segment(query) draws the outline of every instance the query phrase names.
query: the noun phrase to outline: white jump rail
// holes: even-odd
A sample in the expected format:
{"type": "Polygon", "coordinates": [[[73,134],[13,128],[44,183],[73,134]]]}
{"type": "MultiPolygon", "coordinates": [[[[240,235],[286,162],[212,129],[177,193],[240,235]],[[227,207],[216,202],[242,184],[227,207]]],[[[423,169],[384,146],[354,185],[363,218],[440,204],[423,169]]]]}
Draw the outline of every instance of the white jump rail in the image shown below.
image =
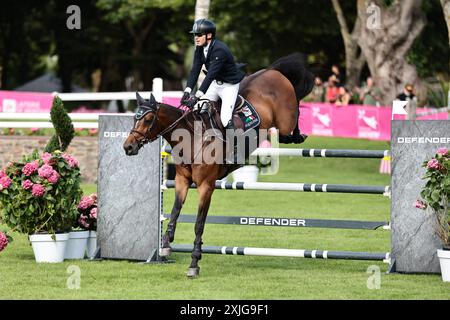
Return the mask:
{"type": "MultiPolygon", "coordinates": [[[[50,120],[50,113],[0,113],[0,120],[10,120],[8,121],[0,121],[0,128],[53,128],[53,125],[50,120]],[[10,121],[12,120],[19,120],[17,121],[10,121]],[[24,121],[29,120],[31,121],[24,121]],[[32,121],[37,120],[39,121],[32,121]]],[[[74,128],[79,128],[98,129],[98,116],[102,114],[94,113],[90,114],[86,113],[68,113],[69,117],[71,118],[73,122],[74,128]]],[[[102,113],[105,114],[111,114],[109,113],[102,113]]]]}

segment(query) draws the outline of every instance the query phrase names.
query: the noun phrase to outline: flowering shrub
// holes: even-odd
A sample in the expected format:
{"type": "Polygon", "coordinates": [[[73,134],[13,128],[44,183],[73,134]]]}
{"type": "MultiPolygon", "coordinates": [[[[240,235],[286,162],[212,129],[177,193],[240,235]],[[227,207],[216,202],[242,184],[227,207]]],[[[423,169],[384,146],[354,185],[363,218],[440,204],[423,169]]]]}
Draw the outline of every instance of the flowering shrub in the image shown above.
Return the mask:
{"type": "Polygon", "coordinates": [[[12,239],[7,233],[0,231],[0,252],[4,250],[8,244],[12,241],[12,239]]]}
{"type": "Polygon", "coordinates": [[[27,234],[42,232],[54,233],[69,230],[77,217],[77,205],[82,193],[80,187],[80,171],[77,160],[70,155],[56,151],[52,153],[43,153],[40,157],[36,150],[31,156],[24,156],[22,162],[11,162],[0,171],[0,201],[2,209],[0,220],[13,230],[27,234]]]}
{"type": "Polygon", "coordinates": [[[97,194],[94,193],[89,196],[83,196],[80,201],[77,207],[79,215],[77,221],[79,227],[86,230],[96,230],[97,224],[97,194]]]}
{"type": "Polygon", "coordinates": [[[415,200],[415,207],[425,210],[428,207],[432,208],[436,215],[438,222],[438,228],[437,232],[439,236],[443,241],[445,245],[450,245],[449,225],[450,219],[449,209],[448,205],[450,197],[450,177],[449,173],[450,169],[450,151],[445,148],[439,148],[436,153],[434,158],[428,160],[423,163],[422,167],[428,168],[423,179],[429,179],[420,194],[422,199],[415,200]]]}

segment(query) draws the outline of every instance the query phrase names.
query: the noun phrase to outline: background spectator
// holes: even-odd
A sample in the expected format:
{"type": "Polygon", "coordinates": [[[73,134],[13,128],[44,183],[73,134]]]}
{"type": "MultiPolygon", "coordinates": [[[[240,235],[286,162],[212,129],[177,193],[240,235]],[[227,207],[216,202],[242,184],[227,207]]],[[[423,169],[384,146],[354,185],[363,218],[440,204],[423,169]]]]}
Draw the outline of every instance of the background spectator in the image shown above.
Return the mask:
{"type": "Polygon", "coordinates": [[[315,79],[315,85],[311,93],[308,98],[309,101],[320,102],[324,102],[325,100],[325,90],[326,92],[325,86],[322,80],[319,76],[316,76],[315,79]]]}
{"type": "Polygon", "coordinates": [[[337,86],[337,80],[335,75],[331,75],[328,80],[328,84],[326,90],[326,99],[325,97],[326,102],[331,103],[335,103],[336,99],[337,100],[339,92],[339,90],[337,86]]]}
{"type": "Polygon", "coordinates": [[[378,106],[380,105],[381,90],[377,87],[376,87],[372,78],[368,77],[366,81],[366,85],[361,89],[360,93],[360,97],[359,97],[363,105],[367,105],[378,106]]]}
{"type": "Polygon", "coordinates": [[[332,74],[332,76],[334,76],[336,80],[336,86],[344,86],[345,81],[344,80],[343,76],[340,72],[338,65],[334,64],[333,64],[331,68],[332,74]]]}
{"type": "Polygon", "coordinates": [[[348,106],[351,102],[351,94],[344,86],[340,86],[342,87],[339,87],[338,96],[335,102],[336,105],[343,106],[348,106]]]}
{"type": "Polygon", "coordinates": [[[403,101],[408,101],[417,100],[417,99],[414,93],[414,86],[411,84],[406,84],[402,93],[397,96],[397,99],[403,101]]]}

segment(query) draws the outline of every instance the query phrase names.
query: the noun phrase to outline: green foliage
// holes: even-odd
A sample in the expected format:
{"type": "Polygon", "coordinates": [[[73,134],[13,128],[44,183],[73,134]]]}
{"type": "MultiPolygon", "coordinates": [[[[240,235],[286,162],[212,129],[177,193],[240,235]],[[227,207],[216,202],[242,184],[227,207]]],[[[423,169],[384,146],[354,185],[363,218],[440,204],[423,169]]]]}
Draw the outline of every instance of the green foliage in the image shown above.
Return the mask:
{"type": "Polygon", "coordinates": [[[50,139],[48,143],[45,148],[45,152],[52,152],[58,150],[65,151],[69,145],[75,134],[75,133],[71,118],[68,115],[65,109],[61,100],[58,96],[55,96],[50,114],[53,125],[55,129],[55,133],[50,139]]]}
{"type": "Polygon", "coordinates": [[[36,150],[29,156],[24,156],[22,161],[9,163],[0,173],[0,181],[4,182],[0,190],[0,202],[3,210],[0,216],[1,221],[14,231],[27,234],[46,232],[53,234],[70,229],[77,217],[77,205],[81,197],[80,178],[80,171],[77,161],[69,155],[58,151],[51,153],[44,153],[41,158],[36,150]]]}
{"type": "Polygon", "coordinates": [[[448,96],[450,89],[450,81],[443,80],[439,80],[439,88],[436,89],[431,87],[432,86],[427,86],[428,98],[428,104],[433,107],[439,108],[443,108],[447,106],[449,106],[448,96]]]}
{"type": "Polygon", "coordinates": [[[425,161],[422,166],[428,169],[423,179],[427,179],[427,182],[419,194],[424,201],[418,200],[419,204],[416,206],[422,209],[431,208],[436,216],[438,223],[438,228],[437,233],[445,245],[450,245],[449,222],[450,224],[450,211],[448,206],[450,198],[450,152],[445,148],[440,148],[433,159],[425,161]]]}

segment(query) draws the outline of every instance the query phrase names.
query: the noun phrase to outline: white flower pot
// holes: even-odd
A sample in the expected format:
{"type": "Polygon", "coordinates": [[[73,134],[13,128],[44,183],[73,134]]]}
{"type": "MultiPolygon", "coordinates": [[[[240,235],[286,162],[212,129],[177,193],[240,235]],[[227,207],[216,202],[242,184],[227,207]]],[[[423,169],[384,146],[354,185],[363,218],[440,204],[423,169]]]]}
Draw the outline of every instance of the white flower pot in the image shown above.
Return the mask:
{"type": "Polygon", "coordinates": [[[29,236],[30,241],[34,252],[36,262],[40,263],[43,262],[55,263],[64,261],[65,250],[69,237],[69,233],[63,233],[61,234],[55,234],[56,240],[53,240],[51,234],[34,234],[29,236]]]}
{"type": "Polygon", "coordinates": [[[89,231],[73,231],[69,233],[69,239],[66,248],[65,255],[65,259],[83,259],[85,254],[86,249],[89,236],[89,231]]]}
{"type": "Polygon", "coordinates": [[[232,172],[234,182],[257,182],[259,172],[259,168],[257,166],[253,165],[247,165],[245,166],[240,168],[232,172]]]}
{"type": "Polygon", "coordinates": [[[441,272],[442,280],[445,282],[450,282],[450,250],[442,250],[438,249],[437,252],[437,256],[439,257],[441,272]]]}
{"type": "Polygon", "coordinates": [[[87,256],[88,258],[92,258],[94,255],[97,248],[97,238],[96,231],[91,230],[90,232],[89,230],[89,237],[87,243],[87,249],[86,247],[87,256]]]}

